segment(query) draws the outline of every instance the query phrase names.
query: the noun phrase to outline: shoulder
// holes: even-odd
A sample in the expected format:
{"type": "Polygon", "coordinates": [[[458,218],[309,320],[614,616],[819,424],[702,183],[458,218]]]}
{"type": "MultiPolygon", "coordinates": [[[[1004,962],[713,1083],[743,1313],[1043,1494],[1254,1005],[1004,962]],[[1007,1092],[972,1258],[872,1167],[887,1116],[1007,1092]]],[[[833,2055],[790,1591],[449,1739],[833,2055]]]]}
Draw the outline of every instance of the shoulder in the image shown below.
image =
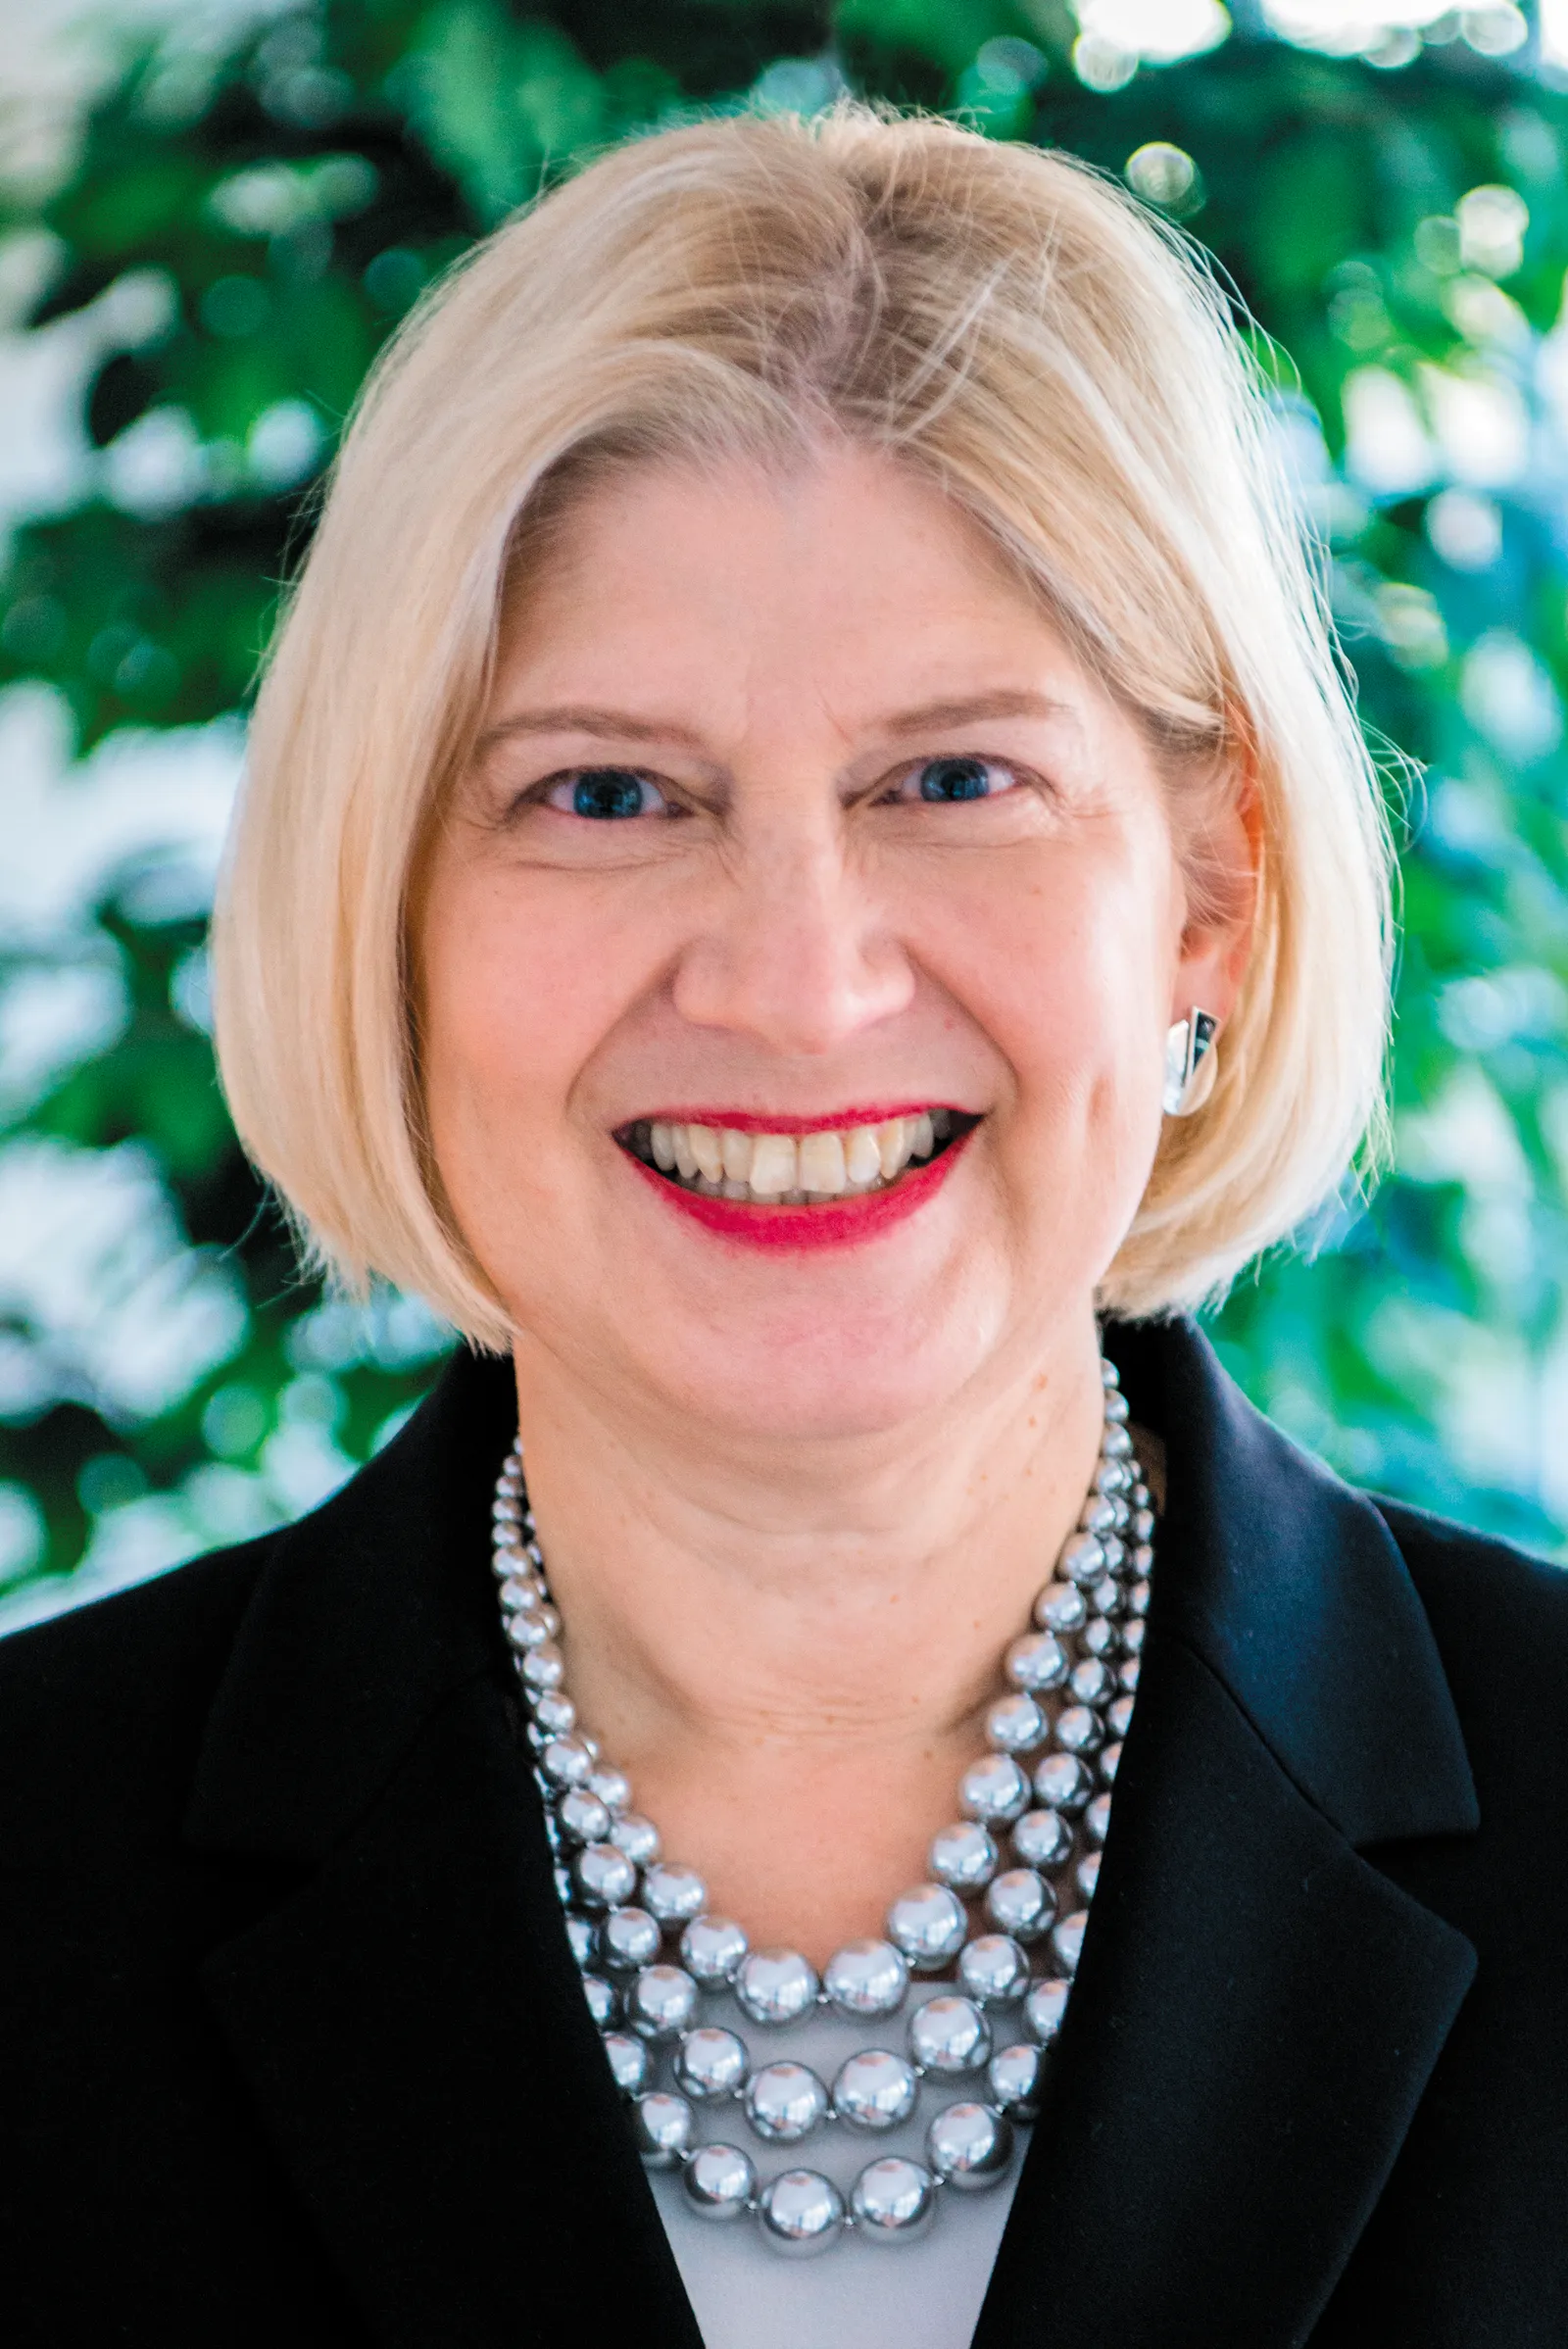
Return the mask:
{"type": "Polygon", "coordinates": [[[188,1785],[213,1698],[233,1646],[238,1625],[278,1537],[270,1535],[240,1546],[208,1554],[143,1584],[0,1639],[0,1867],[24,1859],[55,1865],[81,1832],[94,1836],[132,1831],[135,1818],[178,1802],[188,1785]]]}
{"type": "Polygon", "coordinates": [[[1546,1680],[1560,1692],[1568,1666],[1568,1569],[1412,1506],[1375,1496],[1374,1503],[1398,1547],[1418,1590],[1446,1660],[1470,1658],[1484,1670],[1506,1666],[1511,1676],[1546,1680]]]}
{"type": "MultiPolygon", "coordinates": [[[[329,1720],[339,1742],[363,1743],[383,1714],[401,1724],[438,1689],[488,1665],[497,1629],[486,1560],[493,1477],[516,1425],[510,1364],[462,1354],[450,1363],[407,1426],[315,1511],[256,1542],[212,1553],[138,1587],[0,1640],[0,1869],[24,1866],[61,1876],[84,1855],[107,1867],[117,1835],[138,1849],[177,1844],[220,1695],[244,1687],[245,1705],[226,1733],[249,1746],[258,1768],[298,1769],[302,1721],[329,1720]],[[454,1562],[477,1560],[477,1582],[454,1562]]],[[[132,1865],[128,1847],[113,1864],[132,1865]]]]}
{"type": "Polygon", "coordinates": [[[1499,1824],[1499,1805],[1541,1867],[1545,1851],[1559,1844],[1568,1789],[1568,1570],[1416,1508],[1378,1499],[1377,1507],[1404,1559],[1432,1631],[1459,1720],[1484,1814],[1499,1824]]]}

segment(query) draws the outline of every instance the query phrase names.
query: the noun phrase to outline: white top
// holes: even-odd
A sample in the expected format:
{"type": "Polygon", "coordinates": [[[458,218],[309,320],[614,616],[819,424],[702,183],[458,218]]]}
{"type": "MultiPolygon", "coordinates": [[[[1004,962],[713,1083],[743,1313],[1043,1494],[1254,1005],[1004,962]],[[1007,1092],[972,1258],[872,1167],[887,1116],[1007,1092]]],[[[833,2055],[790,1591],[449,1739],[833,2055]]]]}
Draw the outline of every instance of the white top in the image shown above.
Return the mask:
{"type": "MultiPolygon", "coordinates": [[[[707,2349],[970,2349],[1030,2132],[1020,2128],[1013,2169],[1002,2183],[977,2193],[942,2189],[933,2223],[917,2240],[898,2245],[867,2244],[851,2232],[814,2258],[790,2258],[770,2248],[750,2217],[717,2224],[697,2216],[687,2202],[678,2173],[651,2173],[655,2195],[707,2349]]],[[[983,2092],[982,2081],[968,2078],[922,2083],[916,2112],[902,2129],[871,2135],[829,2123],[796,2145],[766,2145],[757,2139],[736,2105],[696,2106],[698,2138],[736,2143],[752,2156],[763,2180],[783,2169],[809,2166],[830,2177],[846,2198],[865,2163],[896,2152],[922,2161],[924,2132],[935,2110],[983,2092]]],[[[847,2056],[876,2043],[903,2053],[908,2009],[884,2023],[849,2020],[823,2008],[785,2030],[759,2029],[727,1998],[705,1998],[703,2020],[737,2031],[759,2063],[786,2058],[811,2066],[828,2084],[847,2056]]],[[[998,2048],[1022,2034],[1015,2007],[992,2016],[998,2048]]],[[[953,1987],[936,1982],[917,1985],[915,2000],[953,1987]]]]}

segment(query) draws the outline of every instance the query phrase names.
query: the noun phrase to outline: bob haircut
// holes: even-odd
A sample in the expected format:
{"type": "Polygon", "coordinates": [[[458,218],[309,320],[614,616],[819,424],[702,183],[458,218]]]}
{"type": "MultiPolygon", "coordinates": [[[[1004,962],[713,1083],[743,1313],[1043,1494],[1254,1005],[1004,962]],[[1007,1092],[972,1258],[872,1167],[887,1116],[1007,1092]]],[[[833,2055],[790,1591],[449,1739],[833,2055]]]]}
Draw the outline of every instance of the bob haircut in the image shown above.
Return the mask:
{"type": "Polygon", "coordinates": [[[1202,1300],[1325,1198],[1380,1117],[1390,957],[1390,850],[1376,774],[1355,721],[1268,404],[1222,295],[1185,239],[1079,163],[952,126],[845,104],[815,120],[735,118],[661,132],[609,153],[482,243],[411,316],[365,388],[264,678],[215,927],[218,1032],[222,1078],[242,1142],[287,1202],[316,1257],[358,1294],[373,1272],[423,1294],[477,1345],[506,1348],[508,1319],[445,1204],[422,1115],[410,924],[430,826],[470,753],[487,696],[503,611],[582,486],[619,465],[741,455],[792,464],[834,437],[883,452],[935,485],[980,525],[1077,654],[1148,733],[1173,796],[1173,835],[1201,904],[1206,808],[1217,792],[1251,792],[1262,837],[1253,949],[1205,1106],[1165,1126],[1144,1199],[1101,1289],[1105,1309],[1143,1316],[1202,1300]]]}

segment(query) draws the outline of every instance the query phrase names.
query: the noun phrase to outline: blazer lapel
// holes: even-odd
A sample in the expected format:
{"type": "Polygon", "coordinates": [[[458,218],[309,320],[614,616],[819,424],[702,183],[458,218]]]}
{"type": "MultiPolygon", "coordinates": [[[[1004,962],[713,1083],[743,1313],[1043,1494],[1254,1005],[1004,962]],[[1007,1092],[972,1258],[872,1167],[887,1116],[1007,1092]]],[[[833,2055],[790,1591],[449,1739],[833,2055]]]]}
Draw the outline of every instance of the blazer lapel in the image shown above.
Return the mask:
{"type": "Polygon", "coordinates": [[[494,1691],[472,1688],[433,1722],[369,1814],[300,1893],[207,1961],[202,1982],[284,2163],[379,2343],[416,2348],[511,2349],[596,2337],[645,2338],[701,2349],[688,2304],[599,2048],[557,1914],[541,1824],[518,1797],[519,1761],[494,1691]]]}
{"type": "Polygon", "coordinates": [[[201,1982],[280,2158],[378,2342],[395,2349],[512,2349],[605,2333],[701,2349],[690,2309],[599,2048],[559,1917],[547,1843],[485,1563],[488,1488],[513,1427],[505,1371],[460,1363],[398,1444],[324,1511],[286,1537],[257,1593],[210,1726],[186,1831],[202,1850],[284,1867],[293,1890],[206,1960],[201,1982]]]}
{"type": "Polygon", "coordinates": [[[1159,2341],[1162,2349],[1284,2349],[1306,2340],[1376,2201],[1476,1967],[1471,1943],[1384,1877],[1356,1846],[1475,1830],[1475,1795],[1436,1649],[1401,1560],[1377,1514],[1250,1412],[1194,1331],[1177,1328],[1121,1346],[1134,1414],[1166,1431],[1170,1485],[1137,1711],[1119,1775],[1113,1824],[1071,2007],[976,2339],[976,2349],[1020,2349],[1053,2333],[1081,2345],[1159,2341]]]}

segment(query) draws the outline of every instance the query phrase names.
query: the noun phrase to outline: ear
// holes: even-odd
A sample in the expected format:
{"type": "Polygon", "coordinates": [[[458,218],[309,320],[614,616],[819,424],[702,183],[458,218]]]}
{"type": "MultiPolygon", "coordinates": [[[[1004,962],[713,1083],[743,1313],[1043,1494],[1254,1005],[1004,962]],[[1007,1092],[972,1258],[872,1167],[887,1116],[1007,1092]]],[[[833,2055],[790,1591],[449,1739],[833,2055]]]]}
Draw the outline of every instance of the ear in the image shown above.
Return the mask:
{"type": "Polygon", "coordinates": [[[1241,711],[1228,712],[1227,747],[1201,781],[1176,785],[1173,827],[1187,902],[1173,984],[1170,1019],[1184,1019],[1196,1004],[1213,1015],[1223,1025],[1235,1004],[1251,952],[1264,846],[1264,810],[1251,731],[1241,711]]]}

